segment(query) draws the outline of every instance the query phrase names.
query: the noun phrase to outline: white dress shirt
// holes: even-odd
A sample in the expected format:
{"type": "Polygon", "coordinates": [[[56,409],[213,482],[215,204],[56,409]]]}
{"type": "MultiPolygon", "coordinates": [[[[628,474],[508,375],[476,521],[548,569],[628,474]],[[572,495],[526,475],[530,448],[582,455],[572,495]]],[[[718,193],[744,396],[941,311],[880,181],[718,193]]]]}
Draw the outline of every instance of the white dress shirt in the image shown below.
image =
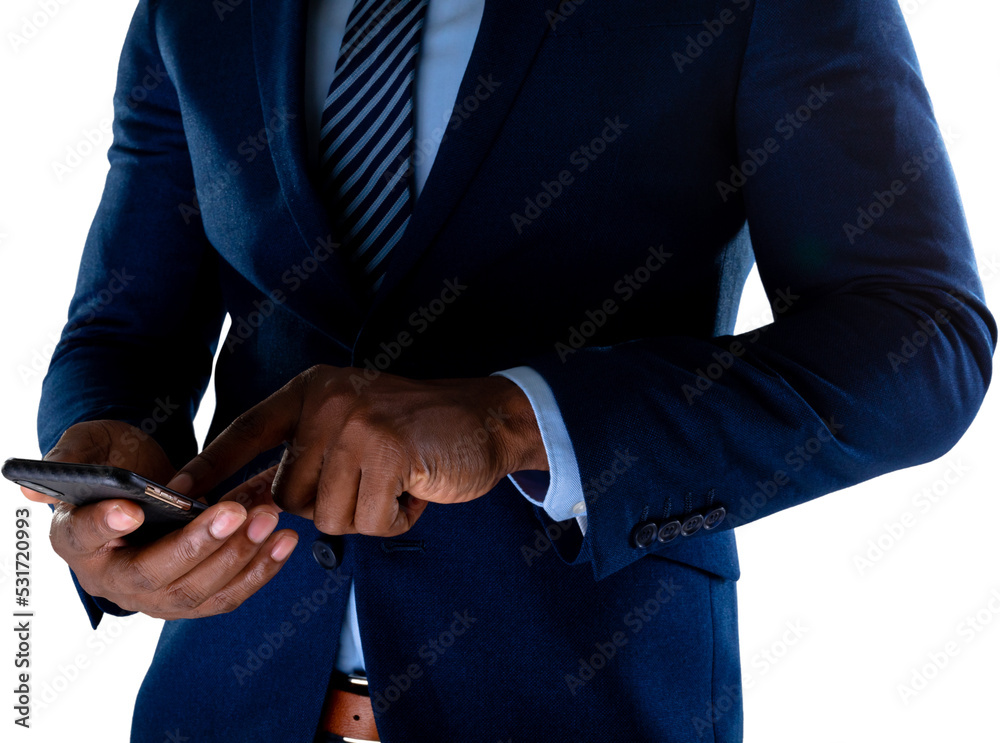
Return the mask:
{"type": "MultiPolygon", "coordinates": [[[[415,124],[414,130],[415,144],[414,172],[416,191],[419,196],[431,170],[440,144],[446,136],[461,82],[470,59],[484,10],[485,0],[429,0],[419,52],[414,96],[415,124]]],[[[509,476],[517,489],[533,503],[542,506],[550,518],[560,521],[576,518],[582,530],[586,531],[586,512],[579,472],[571,441],[551,389],[542,377],[530,367],[523,366],[496,372],[518,385],[528,397],[538,422],[549,465],[548,473],[517,473],[509,476]]],[[[305,97],[307,132],[310,149],[318,154],[319,128],[323,108],[333,77],[343,36],[355,0],[310,0],[306,42],[305,97]]],[[[364,665],[356,609],[354,588],[352,584],[341,632],[337,666],[342,673],[364,672],[364,665]]]]}

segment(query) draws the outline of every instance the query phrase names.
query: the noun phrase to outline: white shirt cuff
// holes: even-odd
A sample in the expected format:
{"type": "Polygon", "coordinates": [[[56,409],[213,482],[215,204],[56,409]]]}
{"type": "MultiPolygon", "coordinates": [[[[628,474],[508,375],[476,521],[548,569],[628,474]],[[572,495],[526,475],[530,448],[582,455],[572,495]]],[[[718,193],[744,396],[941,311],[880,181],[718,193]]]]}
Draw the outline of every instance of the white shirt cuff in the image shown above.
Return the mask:
{"type": "Polygon", "coordinates": [[[560,522],[575,517],[584,535],[587,525],[587,515],[580,474],[570,438],[560,411],[550,387],[543,377],[530,367],[521,366],[493,373],[497,376],[502,376],[517,384],[527,397],[531,405],[539,427],[549,466],[549,472],[525,471],[508,475],[518,491],[532,503],[542,506],[550,518],[560,522]]]}

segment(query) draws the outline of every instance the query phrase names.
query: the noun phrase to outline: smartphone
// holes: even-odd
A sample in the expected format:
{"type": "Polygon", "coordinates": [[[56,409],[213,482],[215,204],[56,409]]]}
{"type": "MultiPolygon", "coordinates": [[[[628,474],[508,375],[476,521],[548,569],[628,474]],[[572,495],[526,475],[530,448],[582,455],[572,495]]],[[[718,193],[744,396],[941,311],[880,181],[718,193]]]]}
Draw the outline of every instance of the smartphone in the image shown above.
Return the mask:
{"type": "Polygon", "coordinates": [[[128,541],[137,543],[150,541],[186,524],[207,508],[206,504],[170,490],[131,471],[111,466],[55,462],[12,458],[3,463],[2,473],[5,478],[30,489],[78,506],[86,505],[103,500],[122,498],[138,503],[143,509],[145,516],[143,523],[138,529],[125,537],[128,541]]]}

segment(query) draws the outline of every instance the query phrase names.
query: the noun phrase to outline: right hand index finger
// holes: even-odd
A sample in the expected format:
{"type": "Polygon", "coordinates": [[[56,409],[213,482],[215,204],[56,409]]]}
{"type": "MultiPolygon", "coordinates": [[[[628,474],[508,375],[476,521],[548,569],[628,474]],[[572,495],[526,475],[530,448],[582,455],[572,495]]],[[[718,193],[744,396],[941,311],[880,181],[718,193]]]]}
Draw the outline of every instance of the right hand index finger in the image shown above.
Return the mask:
{"type": "Polygon", "coordinates": [[[166,486],[170,489],[188,495],[200,495],[214,487],[258,455],[281,444],[294,432],[302,405],[303,387],[301,375],[240,416],[214,439],[203,451],[182,467],[166,486]]]}

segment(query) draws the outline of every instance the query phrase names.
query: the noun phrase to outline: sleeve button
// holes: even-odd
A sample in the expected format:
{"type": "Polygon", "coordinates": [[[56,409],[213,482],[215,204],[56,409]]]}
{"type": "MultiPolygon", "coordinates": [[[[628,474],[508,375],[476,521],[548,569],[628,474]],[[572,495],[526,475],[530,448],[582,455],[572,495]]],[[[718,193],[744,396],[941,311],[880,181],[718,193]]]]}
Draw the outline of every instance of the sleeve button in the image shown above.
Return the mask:
{"type": "Polygon", "coordinates": [[[662,524],[659,528],[657,535],[657,538],[660,543],[667,543],[672,541],[680,534],[682,526],[680,521],[674,520],[662,524]]]}
{"type": "Polygon", "coordinates": [[[632,542],[635,547],[641,549],[647,549],[656,541],[657,535],[657,526],[655,522],[645,522],[637,525],[633,531],[632,542]]]}
{"type": "Polygon", "coordinates": [[[722,523],[726,515],[726,509],[720,506],[711,511],[706,515],[703,527],[705,530],[709,530],[713,529],[722,523]]]}
{"type": "Polygon", "coordinates": [[[695,514],[685,520],[681,528],[681,534],[686,537],[693,535],[701,529],[705,520],[703,516],[699,514],[695,514]]]}

